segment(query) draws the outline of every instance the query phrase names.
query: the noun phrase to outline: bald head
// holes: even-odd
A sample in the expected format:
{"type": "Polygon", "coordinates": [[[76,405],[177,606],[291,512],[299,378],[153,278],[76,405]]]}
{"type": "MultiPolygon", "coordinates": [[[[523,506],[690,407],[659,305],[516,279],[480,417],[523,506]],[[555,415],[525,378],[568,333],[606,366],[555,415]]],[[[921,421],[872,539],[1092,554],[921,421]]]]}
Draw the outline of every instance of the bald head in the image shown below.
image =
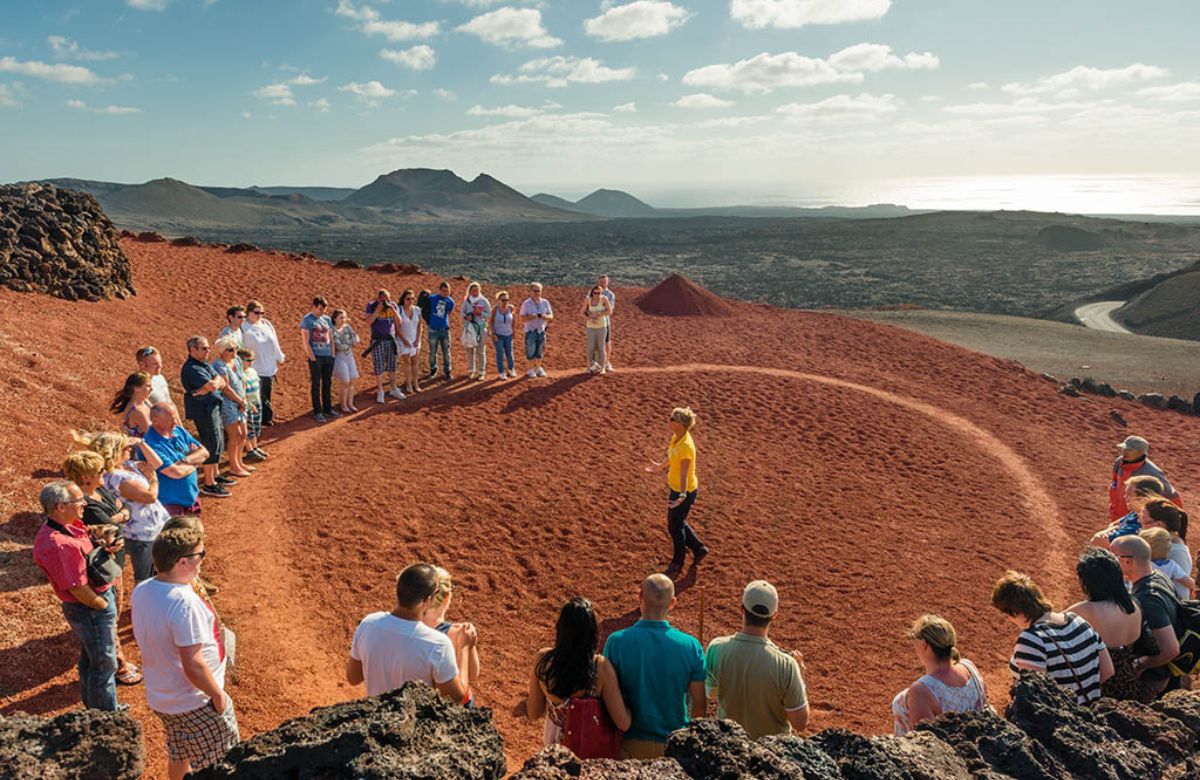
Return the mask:
{"type": "Polygon", "coordinates": [[[675,590],[673,581],[664,574],[657,573],[649,576],[643,581],[641,591],[642,618],[647,619],[658,620],[665,619],[675,600],[675,590]]]}
{"type": "Polygon", "coordinates": [[[161,434],[165,435],[170,433],[176,425],[176,410],[173,404],[168,401],[162,401],[155,404],[151,407],[150,414],[151,425],[161,434]]]}
{"type": "Polygon", "coordinates": [[[1117,556],[1126,580],[1134,582],[1148,575],[1152,571],[1151,562],[1151,548],[1147,541],[1136,535],[1127,535],[1116,538],[1111,544],[1110,548],[1113,554],[1117,556]]]}

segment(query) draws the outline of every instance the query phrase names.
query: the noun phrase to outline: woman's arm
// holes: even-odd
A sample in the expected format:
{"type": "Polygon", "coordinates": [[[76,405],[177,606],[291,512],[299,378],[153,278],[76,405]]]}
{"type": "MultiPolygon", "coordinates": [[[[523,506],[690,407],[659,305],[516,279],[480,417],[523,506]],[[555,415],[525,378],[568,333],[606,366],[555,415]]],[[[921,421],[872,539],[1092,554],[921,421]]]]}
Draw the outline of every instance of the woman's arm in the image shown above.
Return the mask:
{"type": "Polygon", "coordinates": [[[1115,671],[1111,656],[1107,647],[1102,647],[1099,654],[1100,668],[1100,680],[1102,684],[1114,675],[1115,671]]]}
{"type": "Polygon", "coordinates": [[[544,647],[536,655],[531,667],[528,687],[526,715],[528,720],[535,723],[542,719],[546,715],[547,702],[539,680],[537,676],[537,669],[542,659],[549,649],[544,647]]]}
{"type": "Polygon", "coordinates": [[[910,727],[922,721],[930,720],[941,714],[941,707],[928,690],[923,684],[916,682],[909,687],[907,699],[910,727]]]}
{"type": "Polygon", "coordinates": [[[622,697],[617,677],[614,669],[604,656],[597,655],[596,659],[598,680],[600,684],[600,692],[610,716],[618,729],[623,732],[628,731],[632,723],[632,716],[622,697]]]}
{"type": "Polygon", "coordinates": [[[157,500],[158,490],[157,478],[152,482],[147,479],[146,488],[138,484],[136,480],[127,479],[119,485],[119,494],[123,499],[140,504],[151,504],[157,500]]]}

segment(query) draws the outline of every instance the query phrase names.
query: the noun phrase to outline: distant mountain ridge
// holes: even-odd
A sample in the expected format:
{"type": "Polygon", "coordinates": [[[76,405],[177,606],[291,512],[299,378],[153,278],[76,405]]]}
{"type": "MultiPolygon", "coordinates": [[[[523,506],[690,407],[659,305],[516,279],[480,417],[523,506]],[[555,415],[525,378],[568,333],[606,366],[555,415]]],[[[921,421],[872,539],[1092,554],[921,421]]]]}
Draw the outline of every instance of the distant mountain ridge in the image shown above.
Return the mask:
{"type": "Polygon", "coordinates": [[[658,210],[628,193],[619,190],[605,189],[598,189],[585,197],[574,202],[546,193],[535,194],[531,199],[541,204],[560,209],[609,218],[652,217],[658,215],[658,210]]]}
{"type": "Polygon", "coordinates": [[[609,218],[662,218],[715,217],[782,218],[816,217],[833,218],[888,218],[908,216],[927,212],[912,210],[903,205],[875,204],[860,207],[828,206],[815,208],[762,206],[727,206],[684,208],[657,208],[621,190],[598,189],[585,197],[575,202],[547,193],[537,193],[530,198],[536,202],[559,209],[609,218]]]}

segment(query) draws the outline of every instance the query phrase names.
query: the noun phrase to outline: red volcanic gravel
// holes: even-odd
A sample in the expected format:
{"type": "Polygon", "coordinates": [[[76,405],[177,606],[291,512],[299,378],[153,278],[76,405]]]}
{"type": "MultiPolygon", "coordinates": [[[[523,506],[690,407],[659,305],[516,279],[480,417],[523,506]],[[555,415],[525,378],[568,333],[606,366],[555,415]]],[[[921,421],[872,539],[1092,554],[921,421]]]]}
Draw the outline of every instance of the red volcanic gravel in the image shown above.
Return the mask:
{"type": "MultiPolygon", "coordinates": [[[[632,304],[642,291],[617,286],[613,375],[587,376],[581,288],[547,288],[559,316],[549,329],[548,379],[437,383],[415,398],[375,405],[369,375],[360,380],[359,413],[319,427],[307,417],[308,381],[297,326],[315,293],[349,310],[361,336],[368,328],[356,315],[381,284],[379,275],[271,254],[125,240],[138,294],[129,300],[81,304],[0,289],[0,411],[6,424],[0,454],[0,712],[54,713],[77,705],[76,644],[29,550],[38,525],[36,490],[55,475],[70,444],[68,429],[115,425],[106,410],[142,344],[160,347],[175,392],[186,337],[199,332],[215,338],[230,304],[262,299],[289,356],[275,384],[280,425],[265,431],[271,458],[233,489],[233,498],[205,503],[206,575],[222,587],[215,604],[239,635],[239,676],[231,688],[245,737],[311,709],[362,695],[342,678],[351,635],[364,613],[392,606],[394,576],[405,564],[425,558],[448,567],[459,585],[449,616],[478,625],[483,669],[475,698],[493,711],[513,769],[540,746],[542,727],[524,719],[524,695],[534,650],[551,641],[558,607],[576,593],[595,601],[606,633],[635,620],[638,582],[669,561],[663,480],[640,469],[665,450],[669,410],[684,403],[696,409],[700,495],[691,518],[712,552],[700,570],[682,578],[673,623],[707,639],[738,629],[740,590],[749,579],[766,578],[778,585],[782,607],[772,638],[806,654],[814,729],[838,726],[879,733],[890,730],[890,697],[920,673],[903,630],[917,614],[934,610],[956,623],[963,651],[983,669],[997,705],[1006,695],[1013,627],[988,605],[992,581],[1010,566],[1033,574],[1059,607],[1079,598],[1072,562],[1092,531],[1106,524],[1106,490],[1115,443],[1132,431],[1149,437],[1155,459],[1188,496],[1200,480],[1193,452],[1200,426],[1194,418],[1097,397],[1071,399],[1023,368],[902,330],[841,317],[722,301],[680,279],[641,298],[677,313],[728,313],[730,317],[650,317],[632,304]],[[1108,416],[1115,407],[1130,423],[1123,429],[1108,416]]],[[[145,726],[151,777],[166,776],[162,731],[136,686],[118,692],[145,726]]],[[[386,282],[390,290],[436,288],[438,277],[397,274],[386,282]]],[[[130,656],[137,659],[126,614],[121,632],[130,656]]]]}
{"type": "Polygon", "coordinates": [[[647,314],[666,316],[705,316],[726,317],[733,316],[734,310],[729,303],[707,290],[679,275],[673,274],[652,289],[635,299],[635,305],[647,314]]]}

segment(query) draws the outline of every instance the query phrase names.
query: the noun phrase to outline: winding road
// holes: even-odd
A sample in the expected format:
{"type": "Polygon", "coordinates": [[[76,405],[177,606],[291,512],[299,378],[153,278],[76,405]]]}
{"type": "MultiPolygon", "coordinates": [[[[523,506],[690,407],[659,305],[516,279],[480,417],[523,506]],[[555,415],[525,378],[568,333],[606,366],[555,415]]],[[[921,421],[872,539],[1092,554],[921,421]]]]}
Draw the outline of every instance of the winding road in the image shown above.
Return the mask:
{"type": "Polygon", "coordinates": [[[1105,301],[1087,304],[1079,307],[1074,311],[1074,315],[1081,324],[1088,328],[1107,332],[1120,333],[1130,333],[1132,332],[1112,318],[1112,313],[1123,305],[1126,301],[1105,301]]]}

